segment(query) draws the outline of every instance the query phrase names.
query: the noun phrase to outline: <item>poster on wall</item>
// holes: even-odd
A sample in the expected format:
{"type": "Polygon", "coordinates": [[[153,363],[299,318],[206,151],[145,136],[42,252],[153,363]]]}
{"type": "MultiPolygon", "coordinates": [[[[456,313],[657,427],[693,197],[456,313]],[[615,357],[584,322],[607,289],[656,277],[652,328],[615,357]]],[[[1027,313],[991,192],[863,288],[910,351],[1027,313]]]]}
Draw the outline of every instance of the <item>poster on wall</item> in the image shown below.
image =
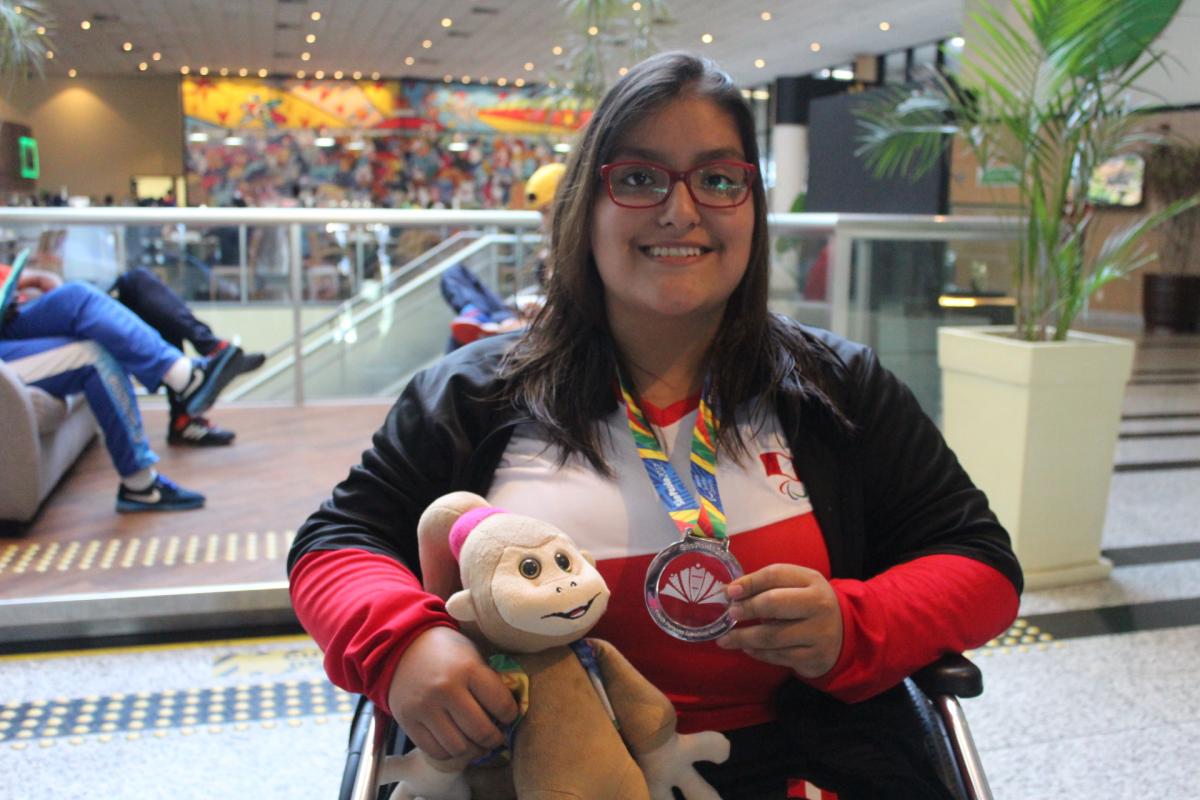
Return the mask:
{"type": "Polygon", "coordinates": [[[528,90],[411,80],[377,81],[260,80],[199,77],[183,79],[182,89],[189,202],[194,205],[266,205],[500,208],[521,207],[520,185],[540,165],[559,159],[591,111],[564,106],[561,100],[528,90]]]}

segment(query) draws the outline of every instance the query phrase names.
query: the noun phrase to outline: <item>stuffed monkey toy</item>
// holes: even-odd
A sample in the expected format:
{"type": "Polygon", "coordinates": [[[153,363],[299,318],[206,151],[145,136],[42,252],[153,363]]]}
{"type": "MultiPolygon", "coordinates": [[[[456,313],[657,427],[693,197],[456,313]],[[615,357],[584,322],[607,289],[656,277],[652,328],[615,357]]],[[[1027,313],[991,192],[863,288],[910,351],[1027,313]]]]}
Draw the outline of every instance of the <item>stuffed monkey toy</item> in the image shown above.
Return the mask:
{"type": "Polygon", "coordinates": [[[385,760],[380,771],[380,784],[399,782],[391,800],[465,800],[579,798],[586,800],[670,800],[674,785],[690,800],[720,800],[692,766],[695,761],[723,762],[729,755],[729,741],[717,731],[683,735],[676,732],[676,716],[670,701],[607,642],[584,638],[606,609],[609,591],[592,558],[561,531],[545,522],[495,509],[477,495],[459,491],[441,498],[427,509],[417,526],[425,589],[447,599],[447,609],[511,685],[527,685],[527,699],[517,698],[523,713],[510,736],[510,763],[488,766],[436,761],[418,750],[385,760]]]}

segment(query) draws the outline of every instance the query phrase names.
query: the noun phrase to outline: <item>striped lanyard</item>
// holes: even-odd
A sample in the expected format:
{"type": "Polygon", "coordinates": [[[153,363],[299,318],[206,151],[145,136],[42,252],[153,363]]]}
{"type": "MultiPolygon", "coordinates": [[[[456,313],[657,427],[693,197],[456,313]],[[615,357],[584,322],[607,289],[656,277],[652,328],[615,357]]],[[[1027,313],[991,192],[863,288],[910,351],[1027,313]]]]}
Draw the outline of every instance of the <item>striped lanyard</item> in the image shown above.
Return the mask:
{"type": "Polygon", "coordinates": [[[716,436],[719,426],[709,402],[710,382],[706,378],[691,439],[690,472],[700,498],[698,503],[669,460],[658,439],[623,379],[619,377],[620,387],[625,404],[627,420],[640,458],[654,488],[672,520],[683,535],[691,535],[722,541],[726,539],[726,522],[716,480],[716,436]]]}

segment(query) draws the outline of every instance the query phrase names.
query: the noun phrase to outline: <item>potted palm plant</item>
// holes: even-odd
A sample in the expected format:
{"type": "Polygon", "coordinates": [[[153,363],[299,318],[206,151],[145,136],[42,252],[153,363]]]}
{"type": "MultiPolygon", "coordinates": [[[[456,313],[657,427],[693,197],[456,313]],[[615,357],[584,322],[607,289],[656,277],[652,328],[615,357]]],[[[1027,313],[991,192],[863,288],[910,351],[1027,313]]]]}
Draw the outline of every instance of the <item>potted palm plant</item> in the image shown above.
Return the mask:
{"type": "Polygon", "coordinates": [[[967,36],[970,56],[957,80],[937,74],[921,85],[884,92],[860,110],[860,154],[877,175],[922,174],[940,160],[953,140],[968,146],[983,169],[1002,167],[1015,179],[1018,211],[1013,220],[1018,232],[1013,275],[1015,327],[941,328],[938,339],[943,391],[943,428],[946,438],[1010,532],[1031,588],[1104,578],[1111,568],[1099,550],[1125,384],[1132,370],[1132,342],[1070,330],[1094,291],[1154,259],[1144,247],[1145,234],[1195,201],[1184,199],[1138,219],[1100,243],[1089,241],[1095,211],[1087,200],[1088,183],[1095,169],[1111,157],[1145,148],[1142,111],[1127,98],[1138,79],[1162,60],[1151,44],[1175,15],[1182,0],[980,0],[973,5],[967,36]]]}
{"type": "MultiPolygon", "coordinates": [[[[1200,244],[1200,208],[1192,208],[1168,220],[1160,231],[1159,261],[1160,271],[1143,273],[1143,316],[1147,330],[1158,328],[1179,332],[1194,332],[1200,329],[1200,244]]],[[[1174,140],[1158,144],[1147,154],[1145,176],[1148,194],[1159,202],[1172,203],[1200,193],[1200,144],[1174,140]]]]}

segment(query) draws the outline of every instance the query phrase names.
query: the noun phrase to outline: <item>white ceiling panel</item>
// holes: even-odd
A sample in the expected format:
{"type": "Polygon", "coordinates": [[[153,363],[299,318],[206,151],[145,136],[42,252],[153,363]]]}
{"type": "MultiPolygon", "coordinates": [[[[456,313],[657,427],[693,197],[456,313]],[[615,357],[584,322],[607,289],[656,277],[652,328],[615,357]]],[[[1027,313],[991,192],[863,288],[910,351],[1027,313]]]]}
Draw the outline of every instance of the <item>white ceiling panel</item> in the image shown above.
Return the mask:
{"type": "MultiPolygon", "coordinates": [[[[50,75],[63,75],[72,67],[82,75],[126,76],[139,74],[138,64],[145,60],[150,74],[178,74],[182,66],[235,73],[240,68],[283,75],[304,71],[380,73],[383,77],[440,77],[447,75],[544,81],[566,75],[562,58],[551,55],[554,45],[570,46],[574,25],[567,20],[558,0],[152,0],[49,0],[46,5],[57,21],[52,33],[56,57],[47,66],[50,75]],[[444,16],[454,21],[448,29],[440,24],[444,16]],[[83,19],[93,22],[90,31],[81,29],[83,19]],[[313,10],[322,13],[321,21],[310,20],[313,10]],[[305,43],[307,34],[317,35],[316,43],[305,43]],[[127,40],[134,46],[131,52],[121,50],[127,40]]],[[[852,61],[856,54],[874,54],[941,39],[960,32],[963,0],[668,0],[671,21],[656,27],[656,39],[664,49],[684,48],[712,56],[744,85],[764,84],[779,75],[800,75],[852,61]],[[706,32],[714,38],[710,45],[700,41],[706,32]],[[756,58],[766,61],[765,68],[755,68],[756,58]],[[880,22],[889,22],[890,30],[880,31],[880,22]]],[[[623,65],[624,48],[613,50],[612,71],[623,65]]]]}

